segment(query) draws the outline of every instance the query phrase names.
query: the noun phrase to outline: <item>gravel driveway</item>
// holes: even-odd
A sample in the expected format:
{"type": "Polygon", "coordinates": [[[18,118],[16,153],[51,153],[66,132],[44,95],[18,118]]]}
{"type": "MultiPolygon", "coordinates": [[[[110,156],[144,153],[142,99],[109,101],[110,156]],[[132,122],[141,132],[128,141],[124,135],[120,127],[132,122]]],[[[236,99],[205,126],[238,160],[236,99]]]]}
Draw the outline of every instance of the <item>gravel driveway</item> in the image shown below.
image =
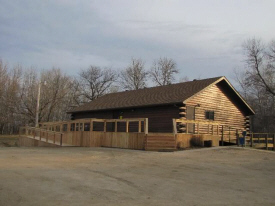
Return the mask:
{"type": "Polygon", "coordinates": [[[103,148],[6,148],[2,147],[0,151],[0,205],[6,206],[13,205],[105,205],[214,205],[275,205],[275,152],[230,147],[189,150],[165,153],[103,148]]]}

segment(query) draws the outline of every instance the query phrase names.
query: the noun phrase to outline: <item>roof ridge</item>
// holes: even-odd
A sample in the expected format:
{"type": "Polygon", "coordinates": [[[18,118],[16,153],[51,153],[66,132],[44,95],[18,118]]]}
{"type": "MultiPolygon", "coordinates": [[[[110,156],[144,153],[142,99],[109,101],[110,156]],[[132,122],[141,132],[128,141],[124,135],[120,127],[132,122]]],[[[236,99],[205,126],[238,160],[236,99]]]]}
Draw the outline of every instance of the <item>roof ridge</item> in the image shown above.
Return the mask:
{"type": "Polygon", "coordinates": [[[128,92],[139,91],[147,89],[151,89],[155,88],[166,87],[176,85],[189,83],[197,81],[202,81],[214,79],[219,79],[225,76],[219,76],[217,77],[208,78],[202,79],[195,79],[188,81],[184,82],[180,82],[166,85],[160,85],[151,87],[147,87],[134,90],[126,90],[117,92],[109,93],[106,94],[102,96],[104,96],[112,94],[124,93],[125,91],[125,93],[128,92]]]}

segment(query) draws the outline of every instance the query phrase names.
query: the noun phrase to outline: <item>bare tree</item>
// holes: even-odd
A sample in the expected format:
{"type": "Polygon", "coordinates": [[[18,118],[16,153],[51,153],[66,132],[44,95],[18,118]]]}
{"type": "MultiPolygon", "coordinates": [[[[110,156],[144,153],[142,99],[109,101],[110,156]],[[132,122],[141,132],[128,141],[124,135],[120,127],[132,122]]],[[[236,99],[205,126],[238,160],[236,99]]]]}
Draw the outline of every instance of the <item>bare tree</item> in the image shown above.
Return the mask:
{"type": "Polygon", "coordinates": [[[181,83],[186,82],[190,81],[189,77],[187,76],[182,76],[184,77],[180,77],[179,82],[183,82],[181,83]]]}
{"type": "Polygon", "coordinates": [[[144,67],[144,62],[140,59],[132,59],[131,63],[126,69],[121,72],[120,79],[120,84],[122,85],[123,89],[131,90],[135,90],[143,88],[146,86],[146,81],[148,73],[146,71],[144,67]]]}
{"type": "Polygon", "coordinates": [[[110,89],[116,81],[117,77],[116,73],[112,70],[107,68],[103,69],[99,67],[95,66],[90,66],[90,68],[86,70],[82,70],[79,74],[79,78],[75,80],[74,85],[75,91],[75,95],[74,99],[78,105],[86,102],[91,101],[109,92],[110,89]]]}
{"type": "Polygon", "coordinates": [[[53,68],[53,69],[46,71],[41,72],[40,82],[46,82],[46,85],[43,85],[41,92],[41,105],[39,113],[40,114],[39,119],[45,121],[52,121],[63,120],[69,117],[66,113],[68,109],[72,97],[70,92],[72,87],[72,78],[62,73],[60,69],[53,68]]]}
{"type": "Polygon", "coordinates": [[[153,65],[149,73],[151,78],[155,84],[155,85],[159,86],[172,84],[171,83],[175,80],[175,76],[173,76],[179,72],[177,68],[176,69],[176,64],[174,60],[165,57],[163,58],[159,58],[159,59],[154,61],[153,65]]]}
{"type": "Polygon", "coordinates": [[[275,81],[274,58],[274,53],[272,45],[271,43],[270,50],[267,50],[266,46],[264,45],[260,39],[257,39],[253,38],[255,39],[250,39],[246,41],[243,45],[243,46],[245,53],[247,66],[248,68],[246,72],[246,84],[249,84],[257,86],[262,86],[268,92],[272,95],[275,96],[275,81]]]}
{"type": "Polygon", "coordinates": [[[243,46],[245,57],[246,69],[243,71],[235,71],[235,79],[238,83],[240,87],[240,92],[255,110],[256,111],[256,115],[252,117],[252,125],[253,131],[264,132],[274,132],[275,130],[274,119],[275,121],[275,63],[274,59],[275,55],[275,44],[273,40],[267,47],[262,41],[263,40],[253,38],[248,40],[244,42],[243,46]]]}

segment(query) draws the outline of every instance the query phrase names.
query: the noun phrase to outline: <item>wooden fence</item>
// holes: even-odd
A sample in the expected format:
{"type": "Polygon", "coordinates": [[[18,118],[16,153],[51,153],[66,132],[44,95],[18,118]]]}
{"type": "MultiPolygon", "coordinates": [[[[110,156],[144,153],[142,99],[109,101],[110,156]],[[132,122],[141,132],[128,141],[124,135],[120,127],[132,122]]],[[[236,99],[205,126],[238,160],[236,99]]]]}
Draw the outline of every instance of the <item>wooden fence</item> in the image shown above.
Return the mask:
{"type": "Polygon", "coordinates": [[[194,120],[174,119],[173,120],[174,134],[180,133],[191,134],[198,134],[215,135],[219,135],[225,140],[230,140],[233,138],[235,141],[237,135],[241,134],[244,129],[245,128],[240,128],[232,127],[227,125],[223,125],[221,122],[217,121],[196,120],[194,120]],[[194,128],[190,133],[189,128],[187,125],[191,125],[189,124],[193,125],[193,129],[194,128]],[[185,125],[185,129],[181,131],[180,125],[185,125]]]}
{"type": "Polygon", "coordinates": [[[25,135],[32,136],[37,139],[43,140],[51,143],[55,143],[59,140],[61,145],[69,145],[87,147],[112,147],[134,149],[144,149],[145,136],[148,134],[148,119],[135,118],[137,119],[82,119],[70,121],[62,122],[52,122],[40,123],[40,128],[36,128],[26,127],[21,129],[25,129],[25,135]]]}
{"type": "MultiPolygon", "coordinates": [[[[179,131],[179,134],[200,135],[206,135],[219,136],[222,147],[224,144],[224,142],[231,143],[235,143],[233,144],[239,145],[239,138],[243,136],[242,133],[245,129],[243,128],[238,128],[227,126],[229,125],[224,125],[217,121],[209,121],[193,120],[173,119],[173,130],[175,135],[177,135],[179,131]],[[191,133],[188,130],[188,124],[192,124],[194,128],[191,133]],[[179,130],[179,129],[180,125],[185,124],[185,130],[179,130]]],[[[245,144],[255,148],[269,149],[271,148],[275,151],[275,134],[271,133],[247,133],[245,140],[245,144]]]]}
{"type": "Polygon", "coordinates": [[[248,142],[251,147],[262,149],[266,149],[267,150],[271,148],[275,151],[275,133],[251,133],[250,136],[245,142],[248,142]]]}

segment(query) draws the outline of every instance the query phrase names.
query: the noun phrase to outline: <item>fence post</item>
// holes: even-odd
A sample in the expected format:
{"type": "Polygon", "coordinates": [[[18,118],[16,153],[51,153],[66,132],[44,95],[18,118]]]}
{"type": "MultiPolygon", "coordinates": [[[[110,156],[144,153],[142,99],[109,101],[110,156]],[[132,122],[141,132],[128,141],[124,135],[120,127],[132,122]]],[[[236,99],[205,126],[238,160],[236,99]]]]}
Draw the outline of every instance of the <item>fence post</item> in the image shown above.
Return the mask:
{"type": "Polygon", "coordinates": [[[129,131],[129,122],[130,121],[126,120],[126,133],[130,132],[129,131]]]}
{"type": "Polygon", "coordinates": [[[145,131],[144,129],[145,134],[148,134],[148,126],[149,128],[148,122],[148,118],[145,118],[145,131]]]}
{"type": "Polygon", "coordinates": [[[222,124],[222,134],[221,141],[221,145],[224,146],[224,126],[222,124]]]}
{"type": "Polygon", "coordinates": [[[138,127],[138,133],[141,133],[141,120],[139,120],[138,127]]]}
{"type": "Polygon", "coordinates": [[[33,137],[35,140],[35,128],[33,131],[33,137]]]}
{"type": "Polygon", "coordinates": [[[39,138],[41,142],[41,135],[42,131],[41,133],[41,127],[39,133],[40,138],[39,138]]]}
{"type": "MultiPolygon", "coordinates": [[[[239,146],[239,142],[240,144],[239,139],[239,134],[237,128],[236,130],[236,135],[235,133],[236,137],[236,142],[237,146],[239,146]]],[[[230,134],[229,135],[230,137],[230,134]]]]}
{"type": "MultiPolygon", "coordinates": [[[[244,138],[244,147],[246,147],[246,136],[248,135],[246,135],[242,138],[244,138]]],[[[237,129],[237,131],[238,131],[238,130],[237,129]]]]}
{"type": "Polygon", "coordinates": [[[55,131],[54,134],[53,143],[55,144],[56,135],[55,131]]]}
{"type": "Polygon", "coordinates": [[[60,142],[60,146],[62,146],[63,133],[61,133],[60,142]]]}
{"type": "Polygon", "coordinates": [[[91,120],[90,126],[90,130],[92,133],[93,129],[93,120],[91,120]]]}
{"type": "Polygon", "coordinates": [[[106,132],[106,124],[107,126],[106,120],[104,120],[104,132],[106,132]]]}
{"type": "Polygon", "coordinates": [[[266,150],[268,150],[268,133],[267,133],[265,138],[266,144],[266,150]]]}
{"type": "Polygon", "coordinates": [[[197,125],[197,132],[199,135],[199,122],[197,125]]]}
{"type": "Polygon", "coordinates": [[[214,135],[214,125],[212,123],[212,135],[214,135]]]}
{"type": "Polygon", "coordinates": [[[115,132],[117,132],[117,121],[115,119],[115,132]]]}
{"type": "Polygon", "coordinates": [[[275,132],[273,135],[273,151],[275,151],[275,132]]]}
{"type": "Polygon", "coordinates": [[[173,123],[173,132],[175,136],[177,133],[177,129],[176,120],[174,119],[172,119],[173,123]]]}
{"type": "Polygon", "coordinates": [[[253,146],[253,141],[254,133],[251,133],[250,142],[252,148],[253,146]]]}

